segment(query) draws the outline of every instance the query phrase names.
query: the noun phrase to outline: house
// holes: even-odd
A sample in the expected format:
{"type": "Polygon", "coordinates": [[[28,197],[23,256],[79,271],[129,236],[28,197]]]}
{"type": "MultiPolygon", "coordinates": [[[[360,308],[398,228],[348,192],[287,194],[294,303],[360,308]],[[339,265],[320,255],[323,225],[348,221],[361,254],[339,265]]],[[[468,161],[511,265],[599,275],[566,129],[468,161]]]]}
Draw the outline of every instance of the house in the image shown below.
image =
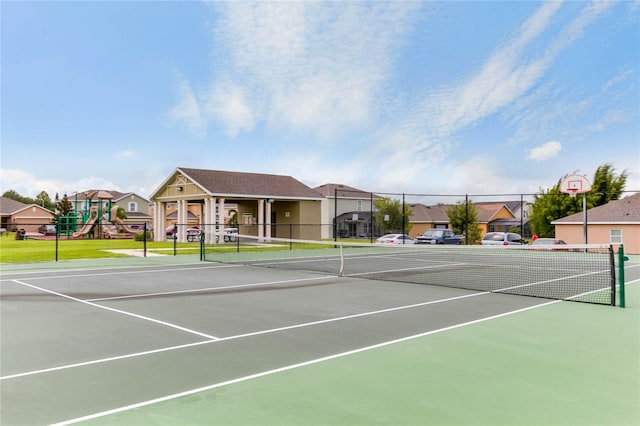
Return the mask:
{"type": "MultiPolygon", "coordinates": [[[[482,202],[472,204],[476,210],[477,214],[477,220],[482,236],[488,232],[503,231],[508,231],[514,227],[520,227],[522,220],[516,217],[506,203],[498,202],[482,202]]],[[[412,225],[410,236],[415,237],[424,233],[429,229],[438,228],[451,228],[447,211],[452,205],[438,205],[428,206],[421,204],[411,204],[412,215],[409,220],[412,225]]]]}
{"type": "Polygon", "coordinates": [[[519,233],[524,237],[530,237],[532,234],[530,228],[528,216],[530,208],[529,204],[524,201],[505,201],[497,202],[493,201],[487,202],[473,202],[473,204],[478,210],[479,216],[481,216],[479,209],[489,210],[489,213],[483,212],[482,217],[488,221],[484,222],[480,220],[481,228],[485,222],[487,226],[483,228],[483,234],[487,232],[511,232],[512,229],[517,228],[519,233]]]}
{"type": "MultiPolygon", "coordinates": [[[[179,167],[174,170],[151,195],[153,222],[154,229],[163,229],[174,224],[180,227],[196,226],[205,231],[205,242],[223,241],[219,236],[225,226],[236,224],[240,228],[240,233],[265,238],[277,237],[316,240],[321,239],[321,204],[324,199],[322,195],[290,176],[187,168],[179,167]]],[[[159,241],[165,238],[164,232],[154,232],[154,240],[159,241]]],[[[178,241],[186,241],[186,232],[178,232],[178,241]]]]}
{"type": "Polygon", "coordinates": [[[49,224],[53,221],[55,216],[54,212],[36,204],[27,204],[11,199],[4,197],[0,197],[0,227],[6,231],[13,231],[19,229],[24,229],[27,233],[38,232],[39,225],[49,224]]]}
{"type": "Polygon", "coordinates": [[[446,205],[437,205],[429,206],[421,204],[411,204],[410,206],[412,213],[409,221],[412,225],[410,232],[411,238],[424,234],[427,230],[435,228],[444,229],[450,229],[449,220],[446,210],[452,206],[446,205]]]}
{"type": "Polygon", "coordinates": [[[372,213],[375,209],[373,203],[375,199],[380,197],[370,193],[344,184],[326,183],[312,189],[325,197],[322,203],[322,210],[321,223],[324,225],[322,229],[322,238],[333,238],[336,231],[339,237],[361,237],[370,238],[372,230],[372,213]]]}
{"type": "Polygon", "coordinates": [[[116,206],[120,207],[124,210],[126,217],[123,221],[126,224],[141,224],[145,223],[150,224],[152,219],[150,212],[150,201],[143,197],[132,192],[122,192],[111,190],[88,190],[69,195],[67,198],[72,204],[75,212],[79,214],[83,217],[88,216],[89,212],[91,206],[97,206],[99,210],[98,214],[101,216],[110,212],[112,207],[116,206]]]}
{"type": "MultiPolygon", "coordinates": [[[[604,205],[588,209],[586,213],[587,219],[587,242],[593,244],[612,244],[616,247],[623,243],[625,252],[631,254],[640,254],[640,192],[611,202],[604,205]]],[[[581,212],[551,222],[555,227],[555,237],[561,239],[570,244],[579,244],[584,243],[584,216],[581,212]]]]}

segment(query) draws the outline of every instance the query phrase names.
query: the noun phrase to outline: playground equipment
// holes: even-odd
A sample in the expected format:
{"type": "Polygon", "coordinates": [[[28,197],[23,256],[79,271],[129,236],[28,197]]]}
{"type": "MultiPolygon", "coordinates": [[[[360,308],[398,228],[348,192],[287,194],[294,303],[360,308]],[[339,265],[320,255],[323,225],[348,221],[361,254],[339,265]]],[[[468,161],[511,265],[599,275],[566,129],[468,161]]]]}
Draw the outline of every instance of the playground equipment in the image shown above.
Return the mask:
{"type": "Polygon", "coordinates": [[[121,227],[124,231],[128,233],[135,234],[141,233],[144,231],[142,230],[134,229],[130,227],[119,218],[118,219],[117,214],[118,206],[115,206],[111,208],[110,215],[111,221],[121,227]]]}
{"type": "Polygon", "coordinates": [[[82,237],[94,231],[94,228],[97,224],[99,216],[98,213],[98,208],[95,206],[91,206],[89,214],[89,218],[78,231],[74,232],[72,235],[73,238],[77,238],[82,237]]]}

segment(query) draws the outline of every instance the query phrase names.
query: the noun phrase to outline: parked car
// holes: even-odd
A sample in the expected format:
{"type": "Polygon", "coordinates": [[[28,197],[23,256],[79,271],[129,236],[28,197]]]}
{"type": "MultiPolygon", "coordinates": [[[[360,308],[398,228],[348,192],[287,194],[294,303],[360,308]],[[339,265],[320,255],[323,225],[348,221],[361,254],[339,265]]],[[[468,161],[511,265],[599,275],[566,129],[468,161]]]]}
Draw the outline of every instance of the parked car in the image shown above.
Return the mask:
{"type": "Polygon", "coordinates": [[[55,225],[50,224],[48,225],[42,225],[38,228],[38,232],[45,235],[45,236],[52,235],[56,235],[57,231],[55,225]]]}
{"type": "MultiPolygon", "coordinates": [[[[143,224],[133,224],[128,226],[133,230],[142,232],[144,229],[145,225],[143,224]]],[[[153,230],[151,225],[147,224],[146,226],[146,230],[150,232],[153,230]]]]}
{"type": "Polygon", "coordinates": [[[464,236],[460,235],[455,235],[454,230],[446,229],[428,229],[424,234],[420,235],[415,238],[415,244],[448,244],[459,245],[464,242],[464,236]]]}
{"type": "Polygon", "coordinates": [[[537,238],[532,242],[531,247],[532,249],[539,250],[562,251],[567,251],[569,247],[563,247],[568,245],[562,240],[554,238],[537,238]]]}
{"type": "Polygon", "coordinates": [[[519,234],[507,232],[490,232],[485,235],[482,240],[482,245],[522,245],[526,243],[519,234]]]}
{"type": "Polygon", "coordinates": [[[376,240],[376,244],[398,245],[409,244],[413,244],[414,242],[412,238],[405,234],[386,234],[376,240]]]}

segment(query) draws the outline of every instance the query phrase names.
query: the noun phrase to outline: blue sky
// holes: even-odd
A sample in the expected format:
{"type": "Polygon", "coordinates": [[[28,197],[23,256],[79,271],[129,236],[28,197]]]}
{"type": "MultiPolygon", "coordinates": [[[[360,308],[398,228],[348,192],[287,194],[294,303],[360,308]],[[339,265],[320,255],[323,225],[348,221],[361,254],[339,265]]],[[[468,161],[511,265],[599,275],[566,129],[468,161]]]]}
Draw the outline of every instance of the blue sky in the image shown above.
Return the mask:
{"type": "Polygon", "coordinates": [[[1,192],[11,189],[32,197],[42,190],[54,195],[99,188],[150,195],[176,167],[198,168],[291,175],[312,187],[326,183],[342,183],[368,191],[431,194],[529,193],[552,186],[565,174],[577,172],[592,177],[597,166],[608,163],[629,173],[627,189],[640,189],[640,2],[514,2],[221,2],[117,1],[21,2],[1,1],[1,192]]]}

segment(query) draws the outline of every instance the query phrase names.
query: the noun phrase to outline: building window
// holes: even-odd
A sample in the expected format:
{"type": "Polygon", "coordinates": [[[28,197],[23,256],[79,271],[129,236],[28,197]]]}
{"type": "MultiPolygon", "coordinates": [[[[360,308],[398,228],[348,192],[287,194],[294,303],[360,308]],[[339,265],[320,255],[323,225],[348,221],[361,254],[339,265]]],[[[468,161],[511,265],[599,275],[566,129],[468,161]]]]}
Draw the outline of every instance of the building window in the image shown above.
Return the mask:
{"type": "Polygon", "coordinates": [[[622,235],[622,230],[620,229],[611,229],[610,232],[610,243],[615,244],[622,244],[623,240],[622,235]]]}
{"type": "Polygon", "coordinates": [[[129,202],[128,205],[128,212],[137,212],[137,203],[135,202],[129,202]]]}
{"type": "Polygon", "coordinates": [[[357,210],[358,212],[362,211],[362,200],[357,200],[357,210]]]}

